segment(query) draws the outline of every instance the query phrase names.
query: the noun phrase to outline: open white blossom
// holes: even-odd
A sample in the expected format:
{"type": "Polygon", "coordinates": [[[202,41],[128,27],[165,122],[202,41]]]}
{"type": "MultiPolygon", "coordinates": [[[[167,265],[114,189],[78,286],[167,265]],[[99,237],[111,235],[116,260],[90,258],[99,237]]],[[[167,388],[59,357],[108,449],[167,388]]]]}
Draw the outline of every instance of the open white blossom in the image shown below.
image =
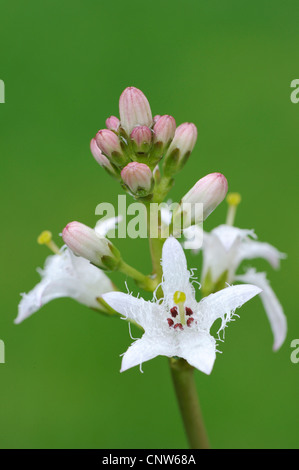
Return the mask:
{"type": "Polygon", "coordinates": [[[257,272],[253,269],[249,269],[244,275],[237,275],[237,270],[243,260],[247,260],[255,258],[262,258],[269,262],[273,268],[278,269],[280,264],[280,260],[286,257],[274,247],[267,243],[257,241],[256,236],[253,230],[246,230],[228,225],[220,225],[214,229],[209,233],[204,232],[203,237],[203,266],[202,277],[203,285],[207,282],[213,286],[217,285],[219,281],[231,283],[237,281],[254,284],[263,290],[261,297],[274,337],[274,341],[273,350],[279,349],[285,339],[287,330],[287,322],[281,305],[266,278],[266,274],[257,272]]]}
{"type": "Polygon", "coordinates": [[[224,329],[226,325],[231,319],[236,309],[261,292],[261,288],[251,285],[244,285],[228,287],[197,302],[190,272],[188,270],[185,256],[182,247],[174,237],[169,237],[164,244],[162,256],[163,279],[162,286],[164,298],[159,300],[147,301],[141,298],[136,298],[131,295],[118,292],[111,292],[103,295],[103,299],[114,309],[127,319],[137,322],[145,331],[141,339],[134,342],[123,356],[121,372],[149,360],[159,355],[164,355],[170,357],[177,356],[185,359],[191,365],[209,375],[212,370],[216,355],[216,340],[210,335],[210,329],[216,319],[220,318],[222,322],[220,330],[224,329]]]}
{"type": "MultiPolygon", "coordinates": [[[[69,297],[91,308],[101,309],[96,299],[104,293],[115,290],[114,285],[105,273],[84,258],[74,255],[72,251],[64,245],[57,254],[51,255],[46,259],[44,269],[37,269],[42,279],[28,294],[22,294],[22,299],[18,307],[18,314],[15,323],[18,324],[36,312],[44,305],[57,298],[69,297]]],[[[110,218],[97,223],[95,230],[99,236],[105,236],[110,229],[113,229],[119,220],[119,218],[110,218]]]]}

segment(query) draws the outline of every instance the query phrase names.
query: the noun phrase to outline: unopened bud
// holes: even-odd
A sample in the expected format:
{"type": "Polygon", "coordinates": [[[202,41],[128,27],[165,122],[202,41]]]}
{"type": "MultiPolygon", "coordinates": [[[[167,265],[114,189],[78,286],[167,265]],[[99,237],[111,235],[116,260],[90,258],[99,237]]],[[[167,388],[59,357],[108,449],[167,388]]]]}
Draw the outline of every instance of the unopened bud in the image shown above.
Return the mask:
{"type": "Polygon", "coordinates": [[[72,250],[75,255],[80,256],[88,260],[93,264],[103,269],[114,270],[118,269],[121,261],[121,257],[119,252],[111,242],[107,238],[98,236],[93,229],[79,222],[70,222],[64,229],[62,233],[62,237],[67,246],[72,250]]]}
{"type": "Polygon", "coordinates": [[[152,132],[149,127],[145,126],[138,126],[133,129],[133,130],[130,137],[133,144],[133,147],[136,153],[146,153],[150,150],[152,139],[152,132]]]}
{"type": "Polygon", "coordinates": [[[196,126],[192,123],[184,123],[176,128],[174,137],[171,143],[165,156],[163,168],[166,175],[171,176],[180,171],[187,161],[195,145],[197,138],[197,130],[196,126]]]}
{"type": "Polygon", "coordinates": [[[142,91],[134,87],[129,87],[125,89],[120,97],[119,103],[120,119],[122,127],[129,136],[134,128],[134,127],[139,126],[144,126],[151,127],[152,123],[152,115],[149,103],[142,91]]]}
{"type": "Polygon", "coordinates": [[[108,129],[104,129],[97,132],[95,139],[97,144],[99,148],[109,159],[113,163],[118,166],[123,166],[127,163],[128,159],[124,154],[122,147],[123,143],[119,139],[117,135],[112,131],[108,129]]]}
{"type": "Polygon", "coordinates": [[[150,194],[152,190],[154,185],[154,181],[152,172],[149,167],[145,164],[136,162],[130,162],[121,172],[121,176],[123,181],[130,191],[131,193],[140,197],[144,197],[150,194]]]}
{"type": "Polygon", "coordinates": [[[159,118],[155,124],[153,129],[154,133],[154,142],[162,142],[162,143],[164,147],[170,144],[170,143],[174,137],[176,128],[176,124],[175,120],[172,116],[168,115],[164,115],[159,118]]]}
{"type": "Polygon", "coordinates": [[[185,219],[189,222],[187,223],[183,223],[183,228],[185,228],[189,225],[202,223],[225,198],[228,188],[228,184],[224,175],[220,173],[212,173],[200,179],[182,199],[178,209],[175,214],[175,218],[180,217],[184,217],[184,211],[189,211],[189,217],[185,219]],[[202,205],[201,209],[198,205],[202,205]]]}
{"type": "Polygon", "coordinates": [[[112,130],[110,131],[118,132],[120,125],[120,121],[117,117],[113,116],[110,116],[110,117],[106,119],[106,125],[107,129],[112,130]]]}
{"type": "Polygon", "coordinates": [[[102,153],[97,144],[95,138],[93,138],[90,143],[90,147],[92,155],[99,164],[102,167],[106,170],[113,176],[117,176],[115,169],[111,164],[107,157],[102,153]]]}

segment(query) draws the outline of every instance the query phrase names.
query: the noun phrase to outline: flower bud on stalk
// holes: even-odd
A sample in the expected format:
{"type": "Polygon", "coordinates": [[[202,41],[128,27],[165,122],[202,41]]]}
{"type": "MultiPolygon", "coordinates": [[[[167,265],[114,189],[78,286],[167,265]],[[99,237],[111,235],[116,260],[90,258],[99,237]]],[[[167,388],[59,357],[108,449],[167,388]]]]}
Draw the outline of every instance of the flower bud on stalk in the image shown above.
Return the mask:
{"type": "Polygon", "coordinates": [[[72,250],[75,255],[80,256],[88,260],[93,264],[98,267],[105,270],[117,270],[122,260],[119,252],[117,249],[107,238],[98,236],[93,229],[81,223],[75,221],[68,224],[63,230],[62,237],[67,246],[72,250]]]}
{"type": "Polygon", "coordinates": [[[154,180],[152,172],[149,167],[145,164],[137,162],[130,162],[121,172],[121,176],[125,184],[132,194],[139,197],[144,197],[148,195],[152,192],[154,185],[154,180]]]}
{"type": "Polygon", "coordinates": [[[152,143],[152,132],[150,128],[146,126],[138,126],[133,129],[133,130],[130,137],[132,142],[133,150],[137,153],[147,154],[149,151],[151,147],[152,143]]]}
{"type": "Polygon", "coordinates": [[[115,167],[111,164],[106,156],[102,153],[97,144],[95,138],[93,138],[90,143],[90,146],[91,152],[93,156],[97,162],[102,167],[112,176],[116,178],[119,178],[118,174],[115,167]]]}
{"type": "Polygon", "coordinates": [[[172,176],[182,169],[189,157],[195,145],[197,138],[197,130],[196,126],[192,123],[184,123],[176,128],[174,137],[171,143],[165,156],[163,167],[166,176],[172,176]]]}
{"type": "Polygon", "coordinates": [[[228,188],[228,184],[224,175],[220,173],[212,173],[200,179],[182,199],[179,206],[174,215],[174,220],[177,225],[179,219],[183,219],[182,228],[186,228],[191,225],[202,223],[225,198],[228,188]],[[197,204],[202,204],[201,210],[197,210],[200,206],[196,207],[197,204]],[[188,210],[189,212],[189,217],[186,217],[188,210]]]}
{"type": "Polygon", "coordinates": [[[106,121],[106,125],[107,129],[108,129],[117,133],[119,129],[120,125],[120,120],[116,117],[114,116],[110,116],[106,121]]]}
{"type": "Polygon", "coordinates": [[[122,143],[114,132],[108,129],[104,129],[97,132],[95,139],[97,144],[102,153],[103,153],[107,156],[109,160],[117,166],[124,166],[128,161],[128,157],[123,153],[122,143]]]}
{"type": "Polygon", "coordinates": [[[151,109],[148,101],[142,91],[134,87],[128,87],[123,92],[120,97],[119,103],[119,107],[121,126],[129,136],[136,125],[137,126],[144,126],[151,127],[153,121],[152,116],[151,109]]]}

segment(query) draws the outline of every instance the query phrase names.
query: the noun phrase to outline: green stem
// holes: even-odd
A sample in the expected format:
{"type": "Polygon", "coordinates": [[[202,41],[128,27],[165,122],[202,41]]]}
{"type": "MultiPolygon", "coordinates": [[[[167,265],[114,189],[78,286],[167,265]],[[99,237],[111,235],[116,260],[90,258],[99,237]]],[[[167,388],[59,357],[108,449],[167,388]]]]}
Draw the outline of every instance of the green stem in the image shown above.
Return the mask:
{"type": "Polygon", "coordinates": [[[148,276],[145,275],[140,272],[123,261],[122,261],[119,267],[119,271],[129,276],[134,279],[137,284],[137,285],[146,290],[149,291],[153,292],[156,288],[157,287],[157,283],[156,279],[153,279],[148,276]]]}
{"type": "Polygon", "coordinates": [[[196,387],[194,379],[194,368],[187,363],[184,359],[170,359],[170,367],[174,386],[185,429],[189,443],[191,449],[209,449],[210,445],[204,424],[202,414],[200,409],[196,387]]]}
{"type": "Polygon", "coordinates": [[[162,202],[172,187],[174,183],[174,179],[171,177],[163,176],[158,184],[155,189],[153,201],[158,203],[162,202]]]}

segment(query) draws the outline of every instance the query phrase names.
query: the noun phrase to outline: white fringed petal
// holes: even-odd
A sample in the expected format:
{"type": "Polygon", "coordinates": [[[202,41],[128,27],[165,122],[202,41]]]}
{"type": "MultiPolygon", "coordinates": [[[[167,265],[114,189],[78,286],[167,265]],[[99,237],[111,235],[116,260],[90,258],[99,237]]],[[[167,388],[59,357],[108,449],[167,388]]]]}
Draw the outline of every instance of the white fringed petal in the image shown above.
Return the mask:
{"type": "Polygon", "coordinates": [[[109,231],[116,228],[117,224],[121,222],[122,220],[122,216],[116,216],[118,217],[114,217],[101,219],[96,223],[95,229],[94,227],[95,232],[100,238],[103,237],[109,236],[109,231]]]}
{"type": "Polygon", "coordinates": [[[191,365],[204,373],[209,375],[213,368],[216,357],[216,342],[214,338],[207,333],[203,332],[194,331],[191,335],[182,336],[177,354],[178,356],[183,358],[191,365]]]}
{"type": "Polygon", "coordinates": [[[199,303],[199,310],[202,315],[201,327],[206,330],[209,331],[214,322],[221,317],[222,323],[220,330],[224,329],[226,325],[231,319],[236,309],[240,307],[245,303],[258,294],[261,293],[261,289],[255,285],[246,284],[242,285],[228,287],[206,297],[199,303]]]}
{"type": "Polygon", "coordinates": [[[211,234],[215,235],[219,240],[224,248],[227,252],[232,249],[233,245],[238,241],[242,241],[246,239],[250,236],[250,237],[257,238],[253,230],[241,229],[236,227],[223,224],[219,226],[212,230],[211,234]]]}
{"type": "Polygon", "coordinates": [[[146,301],[142,298],[138,298],[134,297],[130,294],[126,294],[121,292],[108,292],[110,293],[103,294],[102,297],[107,304],[119,313],[125,317],[125,319],[131,320],[137,323],[145,329],[148,325],[148,323],[152,321],[153,317],[153,311],[156,310],[157,306],[156,304],[149,301],[146,301]]]}
{"type": "Polygon", "coordinates": [[[275,247],[270,244],[263,242],[253,241],[248,239],[242,243],[238,249],[236,256],[238,266],[243,260],[247,259],[262,258],[269,262],[274,269],[278,269],[280,264],[280,260],[286,258],[286,255],[278,251],[275,247]]]}
{"type": "Polygon", "coordinates": [[[173,345],[164,337],[160,338],[160,342],[157,337],[153,337],[147,334],[144,334],[141,339],[139,339],[132,344],[128,349],[124,355],[122,361],[121,372],[152,359],[160,355],[171,357],[175,354],[173,345]]]}
{"type": "Polygon", "coordinates": [[[86,259],[76,256],[67,247],[63,247],[60,254],[49,256],[46,260],[44,270],[39,270],[42,280],[28,294],[24,294],[18,309],[18,315],[15,321],[16,324],[20,323],[38,310],[47,303],[57,298],[70,297],[89,307],[99,308],[96,298],[105,292],[114,291],[113,285],[109,278],[100,270],[89,263],[86,259]]]}
{"type": "Polygon", "coordinates": [[[270,285],[265,273],[257,273],[254,269],[250,269],[243,275],[237,275],[236,280],[243,282],[250,282],[262,289],[261,298],[263,304],[270,323],[274,338],[273,350],[275,351],[279,349],[285,340],[287,332],[287,321],[281,305],[270,285]]]}
{"type": "Polygon", "coordinates": [[[188,300],[191,301],[194,297],[194,289],[190,282],[190,273],[187,268],[187,261],[183,250],[179,242],[173,237],[169,237],[165,242],[163,246],[162,255],[163,280],[162,287],[165,301],[170,304],[173,300],[173,296],[176,291],[180,291],[185,293],[188,300]]]}

